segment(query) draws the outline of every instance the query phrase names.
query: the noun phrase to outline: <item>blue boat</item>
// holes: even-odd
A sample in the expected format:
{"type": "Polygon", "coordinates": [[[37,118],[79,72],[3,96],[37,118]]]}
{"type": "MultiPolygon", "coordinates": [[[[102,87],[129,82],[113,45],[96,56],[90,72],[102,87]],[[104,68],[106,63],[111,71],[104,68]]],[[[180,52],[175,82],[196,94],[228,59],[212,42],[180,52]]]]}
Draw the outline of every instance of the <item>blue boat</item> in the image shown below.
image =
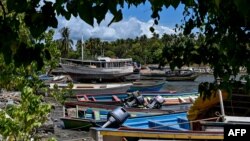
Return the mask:
{"type": "Polygon", "coordinates": [[[133,85],[131,86],[130,87],[127,91],[128,92],[141,91],[139,92],[150,91],[160,91],[163,86],[164,86],[165,82],[166,81],[137,81],[133,82],[133,85]]]}
{"type": "Polygon", "coordinates": [[[93,139],[96,140],[101,137],[105,138],[107,140],[119,140],[124,139],[128,141],[137,141],[141,139],[152,140],[157,139],[157,140],[161,139],[172,140],[224,140],[224,135],[223,131],[216,131],[202,130],[196,131],[192,130],[190,122],[187,118],[187,112],[181,112],[179,113],[166,114],[158,115],[154,115],[139,117],[128,118],[122,125],[122,127],[118,128],[90,128],[90,134],[93,139]]]}
{"type": "Polygon", "coordinates": [[[123,126],[128,128],[145,129],[153,129],[170,130],[185,131],[190,130],[190,126],[189,122],[187,118],[187,114],[186,112],[182,112],[180,113],[166,114],[158,115],[154,115],[139,117],[130,118],[125,121],[125,123],[123,123],[123,126]]]}
{"type": "MultiPolygon", "coordinates": [[[[65,108],[65,112],[63,117],[60,118],[61,121],[63,121],[63,127],[66,129],[85,130],[85,131],[89,130],[90,127],[100,127],[106,123],[109,116],[109,111],[110,113],[113,109],[111,110],[110,110],[103,108],[91,108],[83,106],[77,106],[75,107],[69,107],[65,108]]],[[[161,113],[153,112],[133,111],[129,111],[129,116],[132,117],[137,117],[151,115],[155,115],[164,113],[164,111],[161,111],[161,113]]],[[[113,108],[115,109],[116,108],[118,107],[113,108]]]]}

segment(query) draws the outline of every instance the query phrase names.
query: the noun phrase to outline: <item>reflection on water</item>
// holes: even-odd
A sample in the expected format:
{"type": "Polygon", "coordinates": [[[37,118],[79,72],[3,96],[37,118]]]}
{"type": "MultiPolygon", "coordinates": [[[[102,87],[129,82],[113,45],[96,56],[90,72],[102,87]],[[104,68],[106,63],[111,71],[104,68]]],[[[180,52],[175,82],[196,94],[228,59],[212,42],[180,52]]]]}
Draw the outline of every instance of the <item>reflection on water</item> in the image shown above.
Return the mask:
{"type": "Polygon", "coordinates": [[[166,82],[165,86],[160,90],[163,91],[174,90],[178,92],[189,92],[198,91],[198,85],[202,82],[214,82],[214,78],[213,75],[201,75],[194,81],[166,81],[166,82]]]}

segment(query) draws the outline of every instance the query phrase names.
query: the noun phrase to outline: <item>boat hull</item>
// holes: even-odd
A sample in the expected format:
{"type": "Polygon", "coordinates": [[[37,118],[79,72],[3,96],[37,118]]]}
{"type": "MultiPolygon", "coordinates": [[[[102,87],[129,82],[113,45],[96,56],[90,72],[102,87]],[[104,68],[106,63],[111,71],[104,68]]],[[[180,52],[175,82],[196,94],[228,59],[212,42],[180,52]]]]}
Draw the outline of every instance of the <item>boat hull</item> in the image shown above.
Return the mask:
{"type": "Polygon", "coordinates": [[[61,117],[63,118],[59,118],[63,121],[64,127],[65,129],[80,130],[88,131],[90,128],[91,127],[99,127],[105,123],[107,121],[102,120],[96,121],[98,120],[85,119],[77,118],[61,117]]]}
{"type": "Polygon", "coordinates": [[[166,81],[193,81],[200,75],[197,74],[193,74],[195,75],[187,76],[168,76],[166,77],[166,81]]]}
{"type": "Polygon", "coordinates": [[[150,83],[146,84],[148,83],[143,83],[143,82],[140,84],[136,84],[136,83],[129,88],[128,91],[129,92],[138,91],[142,92],[147,91],[160,91],[160,89],[164,86],[165,82],[165,81],[163,82],[150,83]]]}
{"type": "Polygon", "coordinates": [[[77,66],[64,64],[61,64],[62,67],[67,74],[70,75],[71,78],[76,81],[89,80],[109,80],[120,79],[124,77],[133,73],[133,67],[121,67],[112,69],[106,68],[93,68],[81,66],[77,66]]]}
{"type": "MultiPolygon", "coordinates": [[[[126,93],[128,89],[129,89],[131,85],[132,87],[132,83],[122,83],[118,84],[114,83],[106,84],[87,84],[84,83],[80,84],[74,84],[73,88],[71,89],[73,94],[94,94],[111,93],[126,93]]],[[[52,92],[55,84],[60,88],[66,88],[68,84],[64,83],[50,83],[49,86],[52,92]]]]}

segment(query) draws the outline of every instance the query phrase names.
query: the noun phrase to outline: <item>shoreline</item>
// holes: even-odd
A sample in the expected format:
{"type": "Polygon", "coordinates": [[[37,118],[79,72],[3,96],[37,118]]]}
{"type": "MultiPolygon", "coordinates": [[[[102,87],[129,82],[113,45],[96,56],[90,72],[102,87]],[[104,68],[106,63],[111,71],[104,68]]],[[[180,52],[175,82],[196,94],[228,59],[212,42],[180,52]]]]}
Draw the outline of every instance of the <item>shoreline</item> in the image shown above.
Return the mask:
{"type": "Polygon", "coordinates": [[[44,101],[49,104],[51,104],[53,108],[52,109],[50,113],[50,117],[53,123],[54,127],[54,133],[43,133],[44,135],[42,138],[43,141],[47,140],[51,138],[54,138],[59,141],[95,141],[89,136],[89,132],[86,131],[76,130],[63,129],[63,123],[60,119],[63,115],[63,111],[62,105],[55,100],[54,97],[44,97],[44,101]]]}

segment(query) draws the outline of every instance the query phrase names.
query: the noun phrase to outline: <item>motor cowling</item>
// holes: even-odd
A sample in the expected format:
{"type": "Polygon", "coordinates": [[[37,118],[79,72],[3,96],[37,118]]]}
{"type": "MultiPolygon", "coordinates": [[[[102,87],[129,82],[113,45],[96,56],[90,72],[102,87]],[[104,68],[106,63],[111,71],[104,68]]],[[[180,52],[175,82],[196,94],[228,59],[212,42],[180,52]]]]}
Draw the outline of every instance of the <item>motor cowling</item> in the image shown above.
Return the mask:
{"type": "Polygon", "coordinates": [[[101,127],[104,128],[117,128],[121,126],[126,120],[126,119],[130,117],[130,114],[122,107],[118,107],[112,111],[109,112],[107,116],[107,122],[101,127]]]}
{"type": "Polygon", "coordinates": [[[138,107],[145,104],[143,103],[145,102],[144,99],[145,98],[141,95],[140,94],[137,90],[136,92],[134,92],[127,98],[123,100],[124,106],[127,107],[138,107]]]}
{"type": "Polygon", "coordinates": [[[152,109],[160,109],[162,106],[164,102],[164,98],[161,96],[159,95],[150,100],[148,105],[146,105],[147,108],[152,109]]]}

